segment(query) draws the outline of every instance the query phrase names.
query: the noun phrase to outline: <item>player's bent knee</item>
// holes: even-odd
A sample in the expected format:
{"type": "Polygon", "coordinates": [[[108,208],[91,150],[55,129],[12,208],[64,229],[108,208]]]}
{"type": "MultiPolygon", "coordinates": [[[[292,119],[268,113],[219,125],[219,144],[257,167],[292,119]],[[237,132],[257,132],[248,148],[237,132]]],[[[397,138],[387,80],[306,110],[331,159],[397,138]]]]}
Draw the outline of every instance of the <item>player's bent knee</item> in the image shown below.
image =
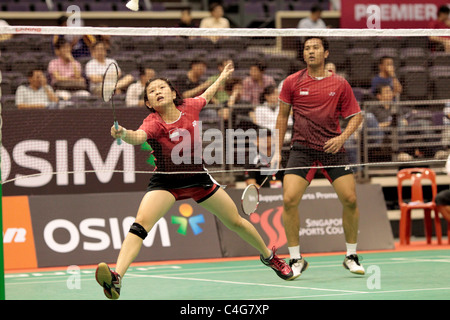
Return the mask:
{"type": "Polygon", "coordinates": [[[148,233],[145,229],[145,228],[140,225],[141,224],[134,222],[130,228],[129,232],[136,235],[142,239],[143,241],[147,237],[148,233]]]}

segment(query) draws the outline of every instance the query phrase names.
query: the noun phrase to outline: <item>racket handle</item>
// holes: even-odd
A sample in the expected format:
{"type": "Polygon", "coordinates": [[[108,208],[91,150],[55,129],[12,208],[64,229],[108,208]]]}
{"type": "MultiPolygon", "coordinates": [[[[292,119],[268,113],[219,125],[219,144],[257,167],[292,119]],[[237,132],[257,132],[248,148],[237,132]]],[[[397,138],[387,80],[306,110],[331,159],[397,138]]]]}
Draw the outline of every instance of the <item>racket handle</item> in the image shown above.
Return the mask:
{"type": "MultiPolygon", "coordinates": [[[[115,129],[116,129],[117,131],[119,126],[117,121],[115,121],[114,124],[115,129]]],[[[122,141],[122,139],[118,138],[116,140],[118,145],[121,145],[122,141]]]]}

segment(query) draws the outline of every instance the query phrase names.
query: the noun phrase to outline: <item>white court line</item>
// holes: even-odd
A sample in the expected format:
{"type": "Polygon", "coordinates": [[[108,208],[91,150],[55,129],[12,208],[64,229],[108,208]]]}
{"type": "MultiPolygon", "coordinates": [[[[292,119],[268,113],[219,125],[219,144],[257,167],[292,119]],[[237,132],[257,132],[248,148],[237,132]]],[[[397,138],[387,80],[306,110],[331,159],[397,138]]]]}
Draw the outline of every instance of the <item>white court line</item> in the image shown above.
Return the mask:
{"type": "MultiPolygon", "coordinates": [[[[166,275],[174,276],[189,275],[206,274],[215,273],[219,271],[222,273],[231,273],[245,271],[254,271],[267,270],[263,265],[256,265],[253,267],[244,266],[240,267],[226,266],[216,267],[196,268],[191,272],[180,272],[183,266],[169,265],[162,268],[162,267],[157,270],[144,270],[145,267],[136,267],[130,268],[130,270],[143,272],[150,271],[165,271],[166,275]],[[171,273],[172,271],[176,273],[171,273]]],[[[50,279],[56,276],[61,277],[70,275],[68,273],[64,274],[60,272],[57,274],[53,273],[47,274],[40,274],[39,277],[28,274],[21,273],[15,274],[5,274],[5,279],[11,279],[22,282],[33,283],[41,283],[38,281],[34,281],[30,282],[29,280],[46,279],[50,279]]],[[[406,258],[394,258],[370,261],[370,265],[378,265],[399,264],[415,262],[450,262],[446,260],[441,260],[425,259],[425,256],[424,259],[406,258]]],[[[315,269],[324,268],[338,268],[342,266],[339,262],[328,262],[328,264],[317,265],[316,263],[312,263],[309,265],[315,269]]],[[[86,270],[81,270],[81,276],[91,276],[94,271],[90,272],[86,270]]]]}
{"type": "Polygon", "coordinates": [[[200,278],[188,278],[168,276],[154,275],[139,275],[133,274],[129,276],[140,277],[156,278],[163,279],[177,280],[190,281],[207,282],[218,283],[231,284],[244,285],[255,286],[270,287],[274,287],[300,290],[298,289],[305,290],[329,291],[352,293],[365,293],[360,291],[347,290],[331,289],[316,288],[308,287],[301,287],[281,285],[270,284],[256,283],[250,283],[233,281],[223,280],[202,279],[200,278]]]}
{"type": "Polygon", "coordinates": [[[376,294],[395,293],[399,293],[403,292],[405,293],[410,292],[433,291],[435,291],[450,290],[450,286],[449,288],[430,288],[412,289],[396,290],[378,291],[378,290],[363,292],[356,292],[338,293],[334,294],[312,295],[296,296],[274,297],[269,297],[253,299],[254,300],[280,300],[291,299],[312,298],[323,297],[342,296],[346,295],[365,294],[376,294]]]}
{"type": "MultiPolygon", "coordinates": [[[[266,270],[266,267],[259,265],[250,268],[247,266],[238,267],[228,266],[213,267],[197,268],[193,269],[193,272],[179,272],[183,269],[182,265],[168,265],[166,266],[160,266],[158,270],[154,269],[150,271],[165,271],[165,275],[176,276],[188,275],[207,274],[214,273],[219,271],[222,273],[231,273],[245,271],[257,271],[266,270]],[[169,273],[172,271],[176,273],[169,273]]],[[[21,282],[25,284],[30,284],[49,283],[62,281],[64,279],[52,281],[38,281],[41,280],[54,278],[56,276],[61,277],[65,275],[60,272],[58,274],[52,273],[48,275],[44,273],[39,275],[39,277],[28,274],[19,273],[17,274],[5,274],[5,279],[15,280],[14,284],[21,282]],[[28,281],[30,280],[38,280],[36,281],[28,281]]],[[[435,259],[426,256],[421,258],[392,258],[377,260],[365,260],[368,262],[367,266],[372,265],[382,265],[399,264],[417,262],[437,262],[450,263],[450,260],[446,259],[449,257],[441,256],[445,259],[435,259]]],[[[337,268],[341,267],[340,261],[333,262],[325,262],[311,263],[310,266],[315,269],[324,268],[337,268]],[[328,263],[326,264],[318,265],[322,263],[328,263]]],[[[133,267],[129,270],[145,272],[151,270],[143,270],[147,267],[133,267]]],[[[85,270],[81,270],[81,276],[91,276],[92,273],[85,270]]],[[[70,276],[67,272],[66,277],[70,276]]],[[[4,283],[8,285],[13,283],[4,283]]]]}
{"type": "Polygon", "coordinates": [[[392,260],[401,261],[418,262],[437,262],[450,263],[450,258],[442,259],[416,258],[392,258],[392,260]]]}

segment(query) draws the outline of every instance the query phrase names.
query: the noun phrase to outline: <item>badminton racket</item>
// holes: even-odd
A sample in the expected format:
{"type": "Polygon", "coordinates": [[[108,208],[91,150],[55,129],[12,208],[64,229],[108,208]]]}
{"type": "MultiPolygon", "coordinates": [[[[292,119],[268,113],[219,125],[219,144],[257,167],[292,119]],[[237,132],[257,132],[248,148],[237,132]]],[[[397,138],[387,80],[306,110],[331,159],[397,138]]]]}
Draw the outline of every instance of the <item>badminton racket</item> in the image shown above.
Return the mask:
{"type": "MultiPolygon", "coordinates": [[[[113,109],[114,126],[117,131],[119,127],[115,112],[114,100],[113,98],[115,93],[118,80],[118,67],[116,63],[112,62],[108,66],[103,76],[102,87],[102,97],[105,102],[111,101],[112,111],[113,109]]],[[[121,145],[122,140],[119,138],[116,139],[118,145],[121,145]]]]}
{"type": "Polygon", "coordinates": [[[250,215],[255,212],[258,206],[260,198],[260,189],[264,184],[266,182],[270,175],[267,175],[267,176],[260,185],[259,188],[257,185],[253,184],[248,185],[245,189],[242,194],[241,201],[241,206],[242,210],[246,215],[250,215]]]}

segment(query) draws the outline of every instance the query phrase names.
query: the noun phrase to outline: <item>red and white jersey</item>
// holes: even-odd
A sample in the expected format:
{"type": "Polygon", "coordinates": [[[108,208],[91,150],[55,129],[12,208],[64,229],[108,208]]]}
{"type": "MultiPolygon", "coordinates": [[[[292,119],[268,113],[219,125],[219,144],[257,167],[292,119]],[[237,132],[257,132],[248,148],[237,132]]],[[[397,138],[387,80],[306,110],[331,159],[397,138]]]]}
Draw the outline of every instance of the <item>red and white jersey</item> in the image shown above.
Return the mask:
{"type": "Polygon", "coordinates": [[[317,79],[309,75],[307,69],[303,69],[287,77],[283,82],[282,89],[279,96],[279,100],[291,106],[293,111],[294,124],[291,144],[299,143],[318,150],[322,150],[326,141],[341,134],[341,130],[339,122],[340,117],[347,118],[361,112],[359,105],[348,82],[343,78],[335,74],[321,79],[317,79]]]}
{"type": "Polygon", "coordinates": [[[206,100],[201,97],[183,99],[183,104],[176,107],[180,112],[179,118],[175,121],[171,123],[166,123],[157,112],[152,113],[145,118],[139,129],[145,131],[147,135],[147,140],[153,150],[153,154],[156,159],[156,170],[161,172],[190,171],[203,171],[201,131],[199,129],[199,114],[201,110],[206,104],[206,100]],[[188,138],[191,140],[183,141],[188,138]]]}

